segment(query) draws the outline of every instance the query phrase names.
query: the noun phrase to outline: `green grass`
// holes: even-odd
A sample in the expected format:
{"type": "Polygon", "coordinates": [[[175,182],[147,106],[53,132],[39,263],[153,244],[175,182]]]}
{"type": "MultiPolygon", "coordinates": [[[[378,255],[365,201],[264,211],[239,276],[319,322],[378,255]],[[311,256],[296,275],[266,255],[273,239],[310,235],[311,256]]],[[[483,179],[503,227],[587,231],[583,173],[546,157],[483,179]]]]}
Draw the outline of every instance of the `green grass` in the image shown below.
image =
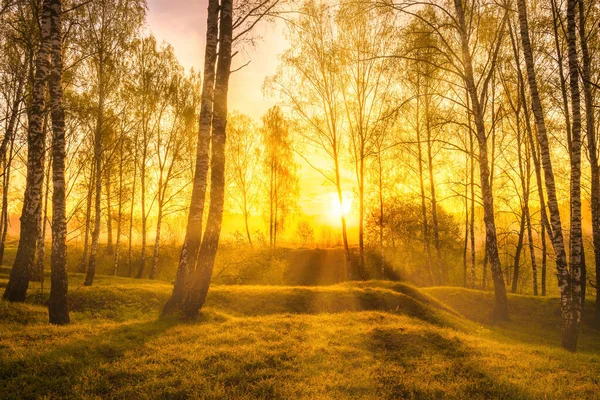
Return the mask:
{"type": "MultiPolygon", "coordinates": [[[[600,398],[600,334],[584,326],[579,354],[570,354],[559,347],[557,299],[510,296],[512,321],[496,325],[489,319],[492,294],[454,288],[417,289],[404,283],[375,281],[318,287],[255,286],[213,286],[198,322],[183,322],[170,318],[159,318],[159,310],[173,287],[168,283],[99,276],[92,288],[81,286],[82,275],[71,276],[72,325],[61,327],[48,326],[45,304],[48,295],[39,295],[39,284],[33,284],[26,304],[0,304],[0,399],[41,398],[138,399],[231,398],[361,398],[428,399],[433,398],[472,399],[586,399],[600,398]]],[[[0,270],[0,288],[6,284],[7,269],[0,270]]]]}

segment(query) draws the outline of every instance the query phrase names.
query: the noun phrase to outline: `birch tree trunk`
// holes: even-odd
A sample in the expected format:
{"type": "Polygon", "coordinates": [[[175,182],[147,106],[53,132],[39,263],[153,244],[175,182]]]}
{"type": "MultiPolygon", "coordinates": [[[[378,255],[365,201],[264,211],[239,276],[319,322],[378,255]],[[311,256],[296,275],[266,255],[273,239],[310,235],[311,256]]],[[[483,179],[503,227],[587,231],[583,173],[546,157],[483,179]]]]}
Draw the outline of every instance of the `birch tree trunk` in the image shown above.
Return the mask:
{"type": "Polygon", "coordinates": [[[564,347],[573,349],[573,336],[576,344],[577,328],[572,324],[571,307],[572,300],[570,284],[570,276],[568,268],[560,214],[556,191],[556,187],[550,153],[549,145],[543,110],[539,95],[527,19],[527,8],[525,0],[517,0],[519,18],[520,32],[527,73],[531,99],[531,105],[534,116],[540,150],[540,157],[544,172],[550,217],[552,242],[555,254],[558,283],[561,297],[562,327],[562,343],[564,347]]]}
{"type": "Polygon", "coordinates": [[[3,264],[6,240],[9,224],[8,201],[8,195],[10,184],[14,146],[14,135],[11,141],[8,152],[8,158],[3,159],[3,169],[4,173],[3,180],[2,205],[0,224],[0,266],[4,265],[3,264]]]}
{"type": "MultiPolygon", "coordinates": [[[[543,189],[542,170],[541,164],[533,134],[527,99],[525,92],[525,80],[520,65],[519,51],[513,38],[511,29],[511,37],[518,79],[519,95],[523,104],[525,121],[525,125],[530,155],[533,160],[537,190],[540,207],[540,229],[542,257],[541,288],[543,297],[546,293],[546,231],[552,237],[551,233],[552,229],[548,218],[546,201],[543,189]]],[[[534,272],[534,293],[536,296],[538,292],[537,277],[537,267],[535,257],[535,250],[533,246],[533,237],[532,233],[528,233],[530,250],[532,262],[532,268],[534,272]]],[[[530,211],[528,207],[528,219],[529,217],[528,229],[531,230],[531,220],[530,211]]],[[[530,161],[528,156],[527,161],[527,165],[530,169],[530,161]]],[[[527,23],[526,17],[524,22],[527,23]]]]}
{"type": "MultiPolygon", "coordinates": [[[[470,182],[470,214],[469,212],[470,220],[469,224],[470,240],[470,249],[471,261],[470,276],[471,288],[475,288],[476,274],[476,258],[475,235],[475,164],[474,141],[474,137],[472,127],[472,121],[470,108],[467,112],[468,123],[469,143],[470,167],[469,184],[470,182]]],[[[484,263],[482,278],[484,282],[486,281],[486,269],[487,265],[484,263]]],[[[469,108],[469,94],[467,91],[467,104],[469,108]]],[[[467,287],[467,279],[465,273],[465,287],[467,287]]],[[[487,257],[487,244],[486,246],[485,255],[487,257]]],[[[485,284],[481,285],[485,287],[485,284]]]]}
{"type": "Polygon", "coordinates": [[[525,211],[524,206],[522,209],[519,227],[518,241],[517,242],[514,259],[514,264],[512,285],[511,289],[512,293],[517,293],[519,275],[520,269],[521,255],[523,247],[526,221],[525,218],[525,211]]]}
{"type": "Polygon", "coordinates": [[[219,0],[209,0],[208,5],[207,30],[206,40],[204,74],[201,98],[201,107],[199,121],[199,130],[197,140],[196,156],[194,177],[185,238],[182,247],[173,292],[163,310],[164,314],[181,307],[188,283],[188,276],[195,271],[197,258],[202,239],[202,229],[207,183],[209,164],[210,136],[213,117],[213,105],[215,89],[215,69],[217,58],[217,46],[219,38],[219,0]]]}
{"type": "Polygon", "coordinates": [[[40,27],[41,38],[36,61],[36,68],[32,91],[31,108],[29,112],[30,118],[27,139],[28,148],[26,186],[23,201],[19,244],[7,286],[3,295],[4,299],[9,301],[24,302],[29,284],[29,274],[35,258],[36,242],[40,227],[38,215],[41,211],[42,186],[44,178],[44,146],[45,140],[43,128],[43,117],[45,105],[45,90],[49,69],[51,10],[49,0],[44,0],[42,7],[42,15],[40,27]]]}
{"type": "Polygon", "coordinates": [[[559,27],[562,27],[562,20],[559,15],[558,7],[555,0],[551,0],[551,7],[553,19],[553,28],[554,40],[560,85],[562,99],[563,113],[565,120],[568,147],[571,148],[571,118],[569,109],[567,87],[564,70],[564,59],[560,41],[559,27]]]}
{"type": "Polygon", "coordinates": [[[153,255],[151,268],[149,276],[149,279],[154,279],[158,268],[158,264],[160,244],[162,224],[164,204],[165,200],[166,187],[168,184],[168,182],[164,182],[163,172],[161,168],[160,175],[158,185],[158,211],[155,234],[155,240],[153,250],[153,255]]]}
{"type": "Polygon", "coordinates": [[[570,246],[569,250],[570,262],[570,275],[567,287],[570,303],[565,324],[565,331],[563,337],[563,347],[571,351],[576,351],[582,305],[582,271],[585,267],[583,251],[581,198],[581,113],[579,79],[579,70],[577,50],[575,10],[577,0],[569,0],[567,4],[567,34],[568,48],[569,82],[571,98],[572,123],[571,134],[571,146],[570,150],[571,158],[570,211],[570,246]]]}
{"type": "Polygon", "coordinates": [[[101,225],[101,208],[102,186],[102,140],[104,120],[104,105],[105,101],[104,84],[104,61],[101,50],[99,57],[99,86],[98,109],[94,141],[94,154],[93,154],[95,174],[94,175],[94,189],[95,193],[94,200],[94,228],[92,234],[92,240],[88,265],[86,277],[84,283],[85,286],[92,286],[95,272],[101,225]]]}
{"type": "Polygon", "coordinates": [[[439,232],[438,212],[437,207],[438,207],[435,180],[433,161],[433,143],[431,122],[430,107],[431,94],[429,92],[429,84],[425,84],[426,94],[424,101],[426,120],[427,148],[427,160],[429,177],[430,200],[431,204],[432,222],[434,246],[436,251],[436,269],[440,277],[440,285],[446,285],[449,279],[447,266],[443,264],[439,232]]]}
{"type": "Polygon", "coordinates": [[[224,204],[225,174],[225,155],[226,131],[228,108],[227,99],[231,67],[232,29],[232,0],[222,0],[220,18],[219,48],[218,61],[215,85],[214,100],[213,131],[211,143],[212,152],[211,163],[211,177],[210,204],[206,229],[198,255],[198,260],[196,270],[194,274],[192,284],[187,294],[184,305],[184,314],[189,318],[195,317],[204,304],[209,288],[221,231],[224,204]]]}
{"type": "Polygon", "coordinates": [[[83,252],[79,266],[78,272],[83,273],[87,272],[87,266],[89,246],[90,224],[91,219],[92,205],[94,190],[95,171],[95,167],[93,163],[90,169],[90,179],[88,183],[88,187],[86,205],[85,224],[84,243],[83,252]]]}
{"type": "Polygon", "coordinates": [[[129,227],[128,250],[128,277],[133,277],[133,260],[132,256],[133,236],[133,227],[135,204],[136,194],[137,172],[137,159],[138,157],[137,134],[135,135],[133,167],[134,168],[133,175],[132,189],[129,220],[129,227]]]}
{"type": "Polygon", "coordinates": [[[384,243],[384,208],[383,185],[383,177],[382,148],[382,144],[380,141],[378,148],[377,156],[378,168],[377,170],[378,174],[378,190],[379,212],[378,221],[379,219],[379,239],[380,255],[381,259],[380,261],[381,265],[380,266],[382,277],[385,277],[385,267],[386,261],[384,243]]]}
{"type": "Polygon", "coordinates": [[[31,274],[31,280],[37,282],[41,282],[41,286],[43,291],[44,275],[44,269],[46,250],[45,252],[47,218],[48,202],[50,183],[50,167],[51,157],[45,164],[45,176],[43,186],[43,194],[42,200],[43,206],[38,218],[39,218],[40,228],[36,248],[36,259],[31,274]]]}
{"type": "Polygon", "coordinates": [[[420,195],[421,199],[421,210],[423,241],[427,264],[428,271],[427,271],[430,276],[432,285],[436,284],[437,280],[433,270],[433,266],[431,253],[428,216],[426,202],[423,161],[423,157],[420,119],[421,115],[420,105],[421,101],[420,84],[420,74],[417,70],[416,95],[416,115],[415,130],[417,142],[417,151],[420,195]]]}
{"type": "MultiPolygon", "coordinates": [[[[596,287],[600,289],[600,175],[600,167],[598,158],[595,114],[594,107],[594,96],[591,81],[591,59],[587,42],[587,34],[585,20],[584,0],[578,0],[579,22],[579,34],[581,49],[582,60],[581,73],[582,77],[585,107],[586,125],[586,131],[588,146],[589,158],[591,173],[591,206],[593,238],[596,278],[596,287]]],[[[600,323],[600,290],[596,290],[596,298],[595,311],[596,321],[600,323]]],[[[585,301],[585,290],[582,290],[582,300],[585,301]]],[[[582,280],[582,286],[586,286],[585,277],[582,280]]]]}
{"type": "Polygon", "coordinates": [[[469,180],[469,153],[465,155],[465,191],[464,195],[465,207],[464,239],[463,256],[463,287],[467,288],[467,280],[468,258],[469,236],[469,188],[468,184],[469,180]]]}
{"type": "Polygon", "coordinates": [[[160,246],[161,231],[162,227],[163,211],[163,200],[161,199],[158,205],[158,212],[156,228],[155,235],[155,239],[153,251],[153,256],[151,270],[149,275],[149,279],[155,279],[158,267],[159,252],[160,246]]]}
{"type": "Polygon", "coordinates": [[[50,323],[60,325],[70,323],[67,300],[68,286],[66,264],[66,246],[67,226],[66,222],[65,165],[66,152],[64,112],[62,100],[62,72],[63,68],[62,55],[62,7],[61,0],[51,0],[52,64],[52,70],[50,76],[50,84],[52,127],[52,180],[53,184],[52,207],[52,238],[51,261],[51,285],[48,309],[50,323]]]}
{"type": "Polygon", "coordinates": [[[112,255],[114,250],[113,243],[113,231],[112,224],[113,220],[112,209],[112,201],[111,168],[111,156],[106,161],[105,171],[106,175],[105,179],[106,201],[106,207],[107,229],[107,242],[106,253],[112,255]]]}
{"type": "Polygon", "coordinates": [[[121,137],[119,147],[120,158],[119,167],[118,201],[117,220],[117,228],[115,245],[114,256],[114,260],[113,275],[116,276],[118,272],[119,263],[120,257],[120,249],[122,229],[123,209],[123,192],[124,158],[124,137],[121,137]]]}
{"type": "Polygon", "coordinates": [[[147,231],[147,224],[148,214],[146,210],[146,192],[147,186],[146,182],[147,174],[147,165],[146,167],[148,148],[148,133],[146,128],[144,128],[143,139],[142,158],[140,168],[140,170],[141,210],[140,208],[141,216],[141,249],[138,270],[136,276],[137,279],[142,278],[145,269],[146,257],[147,231]]]}

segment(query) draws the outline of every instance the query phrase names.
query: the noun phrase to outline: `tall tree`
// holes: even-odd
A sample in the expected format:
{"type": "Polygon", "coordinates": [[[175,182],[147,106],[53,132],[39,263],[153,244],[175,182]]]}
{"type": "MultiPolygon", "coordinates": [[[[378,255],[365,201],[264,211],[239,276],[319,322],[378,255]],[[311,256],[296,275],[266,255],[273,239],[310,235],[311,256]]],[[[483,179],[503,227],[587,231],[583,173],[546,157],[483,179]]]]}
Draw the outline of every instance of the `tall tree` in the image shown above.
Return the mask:
{"type": "MultiPolygon", "coordinates": [[[[600,288],[600,163],[598,153],[598,139],[596,129],[596,122],[594,106],[594,95],[595,89],[592,84],[592,62],[588,44],[588,36],[590,34],[586,28],[586,17],[585,4],[584,0],[578,0],[579,32],[579,39],[581,50],[581,68],[582,86],[584,94],[584,99],[586,123],[586,132],[590,167],[591,193],[591,197],[592,231],[595,262],[596,284],[596,288],[600,288]]],[[[596,290],[596,302],[595,306],[596,316],[596,321],[600,323],[600,290],[596,290]]],[[[582,274],[582,298],[585,302],[585,296],[586,274],[582,274]]]]}
{"type": "Polygon", "coordinates": [[[189,209],[185,236],[180,255],[173,292],[170,298],[163,309],[163,313],[168,313],[180,308],[184,299],[187,283],[187,279],[191,272],[195,271],[197,258],[202,239],[202,227],[208,175],[211,126],[212,126],[215,83],[215,68],[217,60],[217,48],[219,37],[219,0],[208,0],[207,27],[204,61],[204,70],[202,88],[198,134],[197,138],[195,166],[191,199],[189,209]]]}
{"type": "Polygon", "coordinates": [[[50,323],[55,324],[65,324],[70,322],[67,300],[68,284],[67,279],[66,258],[67,248],[66,244],[67,228],[66,218],[65,169],[66,148],[65,141],[65,128],[63,100],[62,79],[63,64],[62,59],[62,0],[51,0],[51,56],[52,66],[49,83],[51,100],[52,130],[52,182],[53,186],[52,203],[52,240],[51,263],[51,288],[48,306],[50,323]]]}
{"type": "Polygon", "coordinates": [[[261,165],[257,162],[261,157],[259,145],[260,138],[257,133],[258,129],[253,120],[244,114],[232,113],[229,118],[227,135],[230,144],[227,149],[226,158],[228,162],[226,168],[228,196],[235,203],[234,207],[242,213],[248,244],[253,246],[249,223],[251,211],[256,208],[260,185],[259,174],[261,165]]]}
{"type": "Polygon", "coordinates": [[[460,38],[462,70],[461,72],[470,98],[475,126],[475,132],[479,148],[478,161],[479,159],[480,181],[483,201],[484,219],[486,230],[486,251],[490,260],[496,301],[494,312],[495,317],[499,319],[506,319],[508,315],[508,309],[505,285],[498,250],[498,245],[496,229],[493,192],[492,192],[488,150],[487,133],[485,128],[484,109],[482,102],[487,92],[489,83],[493,74],[506,23],[507,14],[501,15],[501,20],[495,37],[492,41],[490,67],[486,76],[482,77],[483,85],[479,90],[475,79],[466,14],[462,0],[454,0],[454,5],[457,21],[457,28],[460,38]]]}
{"type": "Polygon", "coordinates": [[[35,63],[35,77],[32,88],[32,98],[29,113],[29,125],[27,139],[28,148],[26,185],[21,216],[20,238],[16,256],[3,297],[9,301],[24,302],[29,284],[29,274],[35,259],[36,241],[39,235],[42,191],[44,176],[44,147],[45,139],[43,125],[45,102],[45,89],[50,66],[49,61],[51,46],[51,7],[50,0],[44,0],[42,7],[42,15],[40,27],[40,42],[35,63]]]}
{"type": "Polygon", "coordinates": [[[96,118],[93,135],[94,189],[94,213],[91,245],[86,278],[84,284],[88,286],[92,285],[95,274],[101,229],[102,209],[103,176],[105,172],[105,164],[103,160],[107,146],[106,137],[114,118],[107,118],[107,109],[110,105],[109,101],[114,96],[123,69],[122,56],[131,43],[134,35],[145,15],[145,2],[141,0],[99,0],[83,5],[85,11],[82,24],[85,25],[83,43],[85,52],[89,54],[89,71],[94,79],[94,87],[96,118]],[[128,21],[127,25],[121,22],[128,21]]]}
{"type": "Polygon", "coordinates": [[[373,156],[378,137],[383,134],[383,127],[390,112],[394,92],[391,89],[394,81],[391,77],[395,59],[387,57],[373,57],[372,55],[384,54],[387,49],[393,46],[395,35],[393,12],[374,9],[369,2],[342,1],[337,16],[340,54],[338,64],[342,66],[341,76],[346,85],[342,85],[343,107],[347,117],[346,121],[350,139],[350,150],[355,172],[358,192],[358,243],[359,247],[358,278],[364,278],[365,254],[364,232],[367,162],[373,156]]]}
{"type": "Polygon", "coordinates": [[[295,163],[289,124],[279,106],[273,106],[262,118],[263,126],[261,132],[264,151],[263,161],[265,169],[267,200],[268,207],[269,237],[271,248],[276,249],[278,233],[284,225],[285,219],[294,206],[294,201],[298,193],[298,186],[297,167],[295,163]]]}
{"type": "MultiPolygon", "coordinates": [[[[527,73],[532,110],[534,115],[538,140],[541,152],[541,161],[544,171],[551,227],[550,233],[555,254],[558,282],[561,295],[562,325],[562,345],[566,348],[574,350],[578,331],[577,324],[573,324],[572,312],[573,308],[572,304],[573,300],[571,292],[571,279],[567,263],[559,206],[556,191],[556,186],[550,152],[548,137],[542,105],[539,93],[527,17],[527,5],[525,0],[519,0],[517,3],[519,15],[519,22],[521,38],[527,73]]],[[[571,4],[573,14],[575,4],[571,4]]],[[[574,14],[572,18],[574,24],[574,14]]]]}
{"type": "Polygon", "coordinates": [[[572,120],[570,153],[571,163],[570,202],[570,241],[569,245],[570,267],[570,274],[567,284],[569,290],[570,306],[567,311],[565,324],[567,329],[563,338],[563,346],[570,351],[576,351],[583,299],[581,295],[582,289],[582,272],[585,268],[582,228],[581,185],[581,117],[579,78],[579,67],[577,51],[576,5],[579,0],[568,0],[567,7],[567,34],[568,50],[569,82],[571,101],[572,120]]]}
{"type": "Polygon", "coordinates": [[[233,30],[233,7],[232,0],[222,0],[220,10],[219,41],[219,49],[215,83],[213,121],[213,127],[211,141],[211,172],[210,203],[206,228],[198,256],[198,261],[194,275],[184,301],[184,313],[189,318],[195,317],[205,302],[210,284],[221,232],[224,202],[225,178],[225,149],[228,108],[227,100],[231,70],[233,30]]]}
{"type": "MultiPolygon", "coordinates": [[[[342,81],[340,74],[340,48],[337,35],[338,31],[329,5],[322,2],[308,1],[302,5],[298,20],[290,23],[291,39],[296,45],[284,54],[277,74],[268,80],[268,86],[280,93],[285,103],[290,106],[299,123],[303,125],[299,131],[304,140],[317,154],[325,156],[331,163],[330,168],[312,164],[305,156],[306,161],[334,187],[340,210],[342,210],[347,201],[344,197],[342,160],[344,147],[348,139],[346,132],[343,128],[344,120],[342,81]]],[[[347,219],[344,212],[340,212],[341,227],[347,275],[352,278],[352,269],[347,229],[347,219]]]]}

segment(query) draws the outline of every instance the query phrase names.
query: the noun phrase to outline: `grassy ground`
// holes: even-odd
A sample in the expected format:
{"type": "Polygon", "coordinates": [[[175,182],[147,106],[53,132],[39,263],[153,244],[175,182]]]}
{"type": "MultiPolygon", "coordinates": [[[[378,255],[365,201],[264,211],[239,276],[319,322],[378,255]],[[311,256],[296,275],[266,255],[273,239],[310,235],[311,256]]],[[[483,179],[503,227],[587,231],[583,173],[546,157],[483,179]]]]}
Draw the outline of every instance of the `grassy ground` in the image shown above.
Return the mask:
{"type": "MultiPolygon", "coordinates": [[[[481,399],[586,399],[600,398],[600,334],[586,327],[582,330],[581,351],[573,355],[559,348],[557,300],[518,296],[510,296],[512,320],[496,326],[489,319],[492,294],[453,288],[416,289],[406,284],[376,281],[321,287],[214,286],[209,294],[207,305],[198,321],[189,323],[157,316],[172,287],[166,283],[98,276],[95,288],[81,287],[81,275],[71,276],[72,325],[54,328],[46,323],[45,295],[39,295],[39,287],[33,283],[27,304],[0,304],[0,398],[117,398],[121,399],[248,398],[363,398],[428,399],[432,398],[481,399]]],[[[0,288],[6,284],[8,270],[0,268],[0,288]]]]}

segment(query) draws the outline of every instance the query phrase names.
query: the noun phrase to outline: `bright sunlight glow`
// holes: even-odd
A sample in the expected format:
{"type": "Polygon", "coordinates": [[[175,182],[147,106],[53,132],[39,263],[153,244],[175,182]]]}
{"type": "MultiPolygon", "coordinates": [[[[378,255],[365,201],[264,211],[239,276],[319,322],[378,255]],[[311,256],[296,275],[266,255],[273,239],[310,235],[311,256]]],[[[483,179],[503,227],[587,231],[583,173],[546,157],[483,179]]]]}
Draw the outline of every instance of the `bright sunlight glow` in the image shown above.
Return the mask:
{"type": "Polygon", "coordinates": [[[339,199],[337,193],[333,193],[331,196],[331,216],[336,218],[340,218],[342,216],[347,216],[351,212],[352,208],[352,197],[344,193],[342,197],[343,197],[342,204],[340,204],[339,199]]]}

